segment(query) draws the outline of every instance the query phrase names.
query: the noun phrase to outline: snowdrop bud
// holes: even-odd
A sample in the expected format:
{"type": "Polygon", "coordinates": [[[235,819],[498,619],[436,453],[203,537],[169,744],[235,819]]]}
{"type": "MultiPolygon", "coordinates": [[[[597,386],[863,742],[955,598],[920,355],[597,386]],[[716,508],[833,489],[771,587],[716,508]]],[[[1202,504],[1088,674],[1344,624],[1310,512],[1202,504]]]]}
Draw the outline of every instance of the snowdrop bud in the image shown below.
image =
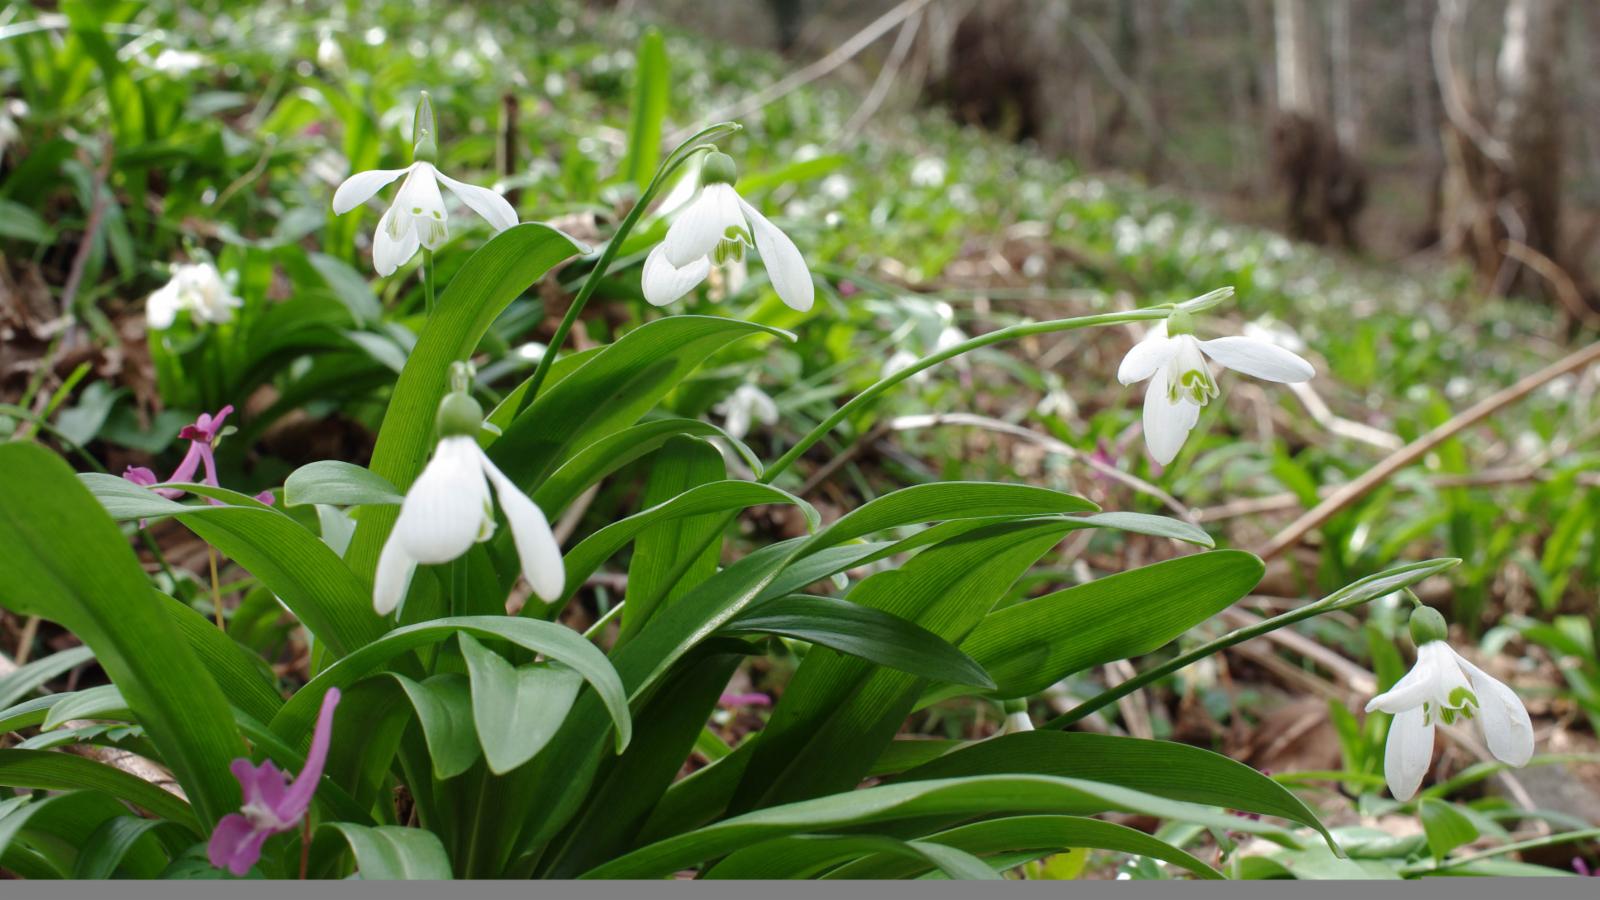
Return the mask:
{"type": "Polygon", "coordinates": [[[484,414],[481,406],[467,393],[458,391],[447,394],[440,404],[437,412],[436,425],[440,438],[460,436],[475,438],[482,427],[484,414]]]}
{"type": "Polygon", "coordinates": [[[414,118],[412,135],[414,141],[413,160],[431,163],[436,162],[437,154],[435,119],[429,92],[423,91],[420,95],[414,118]]]}
{"type": "Polygon", "coordinates": [[[702,164],[701,173],[701,184],[705,185],[721,183],[731,185],[735,184],[737,179],[737,172],[735,163],[731,156],[717,151],[707,153],[702,164]]]}
{"type": "Polygon", "coordinates": [[[1447,640],[1448,634],[1447,624],[1443,616],[1438,611],[1428,607],[1418,607],[1412,613],[1410,619],[1410,632],[1415,646],[1420,647],[1430,642],[1447,640]]]}

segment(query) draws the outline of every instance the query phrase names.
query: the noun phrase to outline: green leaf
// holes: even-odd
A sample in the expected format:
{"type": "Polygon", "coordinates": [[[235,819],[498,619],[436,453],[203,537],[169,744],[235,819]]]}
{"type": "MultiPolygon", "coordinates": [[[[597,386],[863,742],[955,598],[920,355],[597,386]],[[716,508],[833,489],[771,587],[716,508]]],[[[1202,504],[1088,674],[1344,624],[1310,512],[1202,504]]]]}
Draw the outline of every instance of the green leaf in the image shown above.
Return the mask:
{"type": "MultiPolygon", "coordinates": [[[[81,880],[98,880],[112,878],[125,858],[141,839],[159,829],[179,831],[173,822],[162,819],[148,819],[129,816],[120,816],[103,822],[82,846],[77,857],[72,877],[81,880]]],[[[173,839],[186,842],[189,838],[185,835],[173,839]]]]}
{"type": "Polygon", "coordinates": [[[602,564],[638,535],[653,525],[708,514],[726,512],[763,504],[786,503],[800,507],[811,521],[816,521],[817,514],[811,505],[785,491],[755,482],[728,480],[693,487],[667,501],[615,522],[595,532],[564,555],[568,593],[574,594],[602,564]]]}
{"type": "Polygon", "coordinates": [[[1099,511],[1096,505],[1079,497],[1048,489],[1029,486],[980,482],[938,482],[905,488],[872,500],[843,516],[814,536],[802,555],[808,555],[887,528],[928,522],[998,516],[1019,517],[1099,511]]]}
{"type": "Polygon", "coordinates": [[[353,853],[361,880],[450,880],[453,876],[449,858],[437,836],[427,830],[394,826],[368,827],[345,822],[321,824],[317,830],[319,839],[330,833],[343,839],[353,853]]]}
{"type": "Polygon", "coordinates": [[[949,878],[957,880],[999,880],[1000,876],[980,859],[962,850],[942,844],[900,840],[878,835],[792,835],[767,841],[736,851],[711,868],[705,875],[705,879],[740,879],[759,880],[812,878],[841,863],[875,854],[901,859],[915,872],[937,867],[949,878]]]}
{"type": "Polygon", "coordinates": [[[436,675],[419,683],[396,673],[387,673],[403,689],[413,706],[423,733],[432,763],[432,770],[436,779],[446,780],[466,772],[479,759],[481,752],[474,722],[471,689],[467,677],[454,673],[436,675]]]}
{"type": "Polygon", "coordinates": [[[145,488],[114,476],[89,473],[79,476],[114,519],[132,519],[174,516],[193,532],[246,569],[272,591],[327,648],[339,656],[382,635],[384,620],[373,613],[370,593],[336,554],[323,542],[282,511],[234,493],[200,485],[185,486],[226,500],[220,507],[203,502],[187,505],[168,500],[145,488]]]}
{"type": "MultiPolygon", "coordinates": [[[[465,263],[439,297],[436,308],[422,330],[389,399],[370,464],[371,472],[404,490],[421,471],[436,440],[434,423],[437,407],[446,392],[450,364],[470,357],[494,320],[519,296],[556,264],[584,249],[577,241],[547,225],[529,222],[502,231],[476,251],[465,263]]],[[[378,505],[360,519],[348,553],[349,564],[362,581],[370,579],[385,538],[392,527],[399,510],[378,505]]]]}
{"type": "Polygon", "coordinates": [[[53,232],[44,219],[31,209],[15,201],[0,199],[0,238],[5,238],[25,241],[36,244],[50,244],[53,239],[53,232]]]}
{"type": "Polygon", "coordinates": [[[31,661],[0,678],[0,707],[8,706],[20,700],[49,681],[93,659],[93,651],[88,646],[79,646],[62,651],[43,658],[31,661]]]}
{"type": "Polygon", "coordinates": [[[1282,842],[1294,843],[1279,828],[1186,803],[1172,801],[1114,785],[1083,780],[1040,776],[994,775],[878,786],[760,810],[725,820],[639,849],[582,874],[584,879],[661,877],[775,837],[868,826],[901,821],[1021,813],[1082,815],[1111,811],[1132,812],[1216,828],[1264,835],[1282,842]]]}
{"type": "Polygon", "coordinates": [[[329,687],[347,687],[371,673],[388,660],[413,648],[435,643],[458,633],[485,639],[502,639],[570,666],[594,688],[616,728],[615,743],[619,751],[627,745],[632,730],[623,683],[603,653],[577,633],[561,625],[529,619],[498,616],[467,616],[438,619],[399,628],[328,666],[286,703],[271,724],[274,733],[299,742],[309,735],[323,695],[329,687]]]}
{"type": "Polygon", "coordinates": [[[1202,528],[1196,525],[1169,517],[1130,512],[1113,511],[1087,516],[1080,520],[1098,527],[1110,528],[1130,533],[1159,537],[1164,537],[1210,548],[1215,546],[1213,538],[1202,528]]]}
{"type": "MultiPolygon", "coordinates": [[[[1258,583],[1265,569],[1260,560],[1245,552],[1226,550],[1186,556],[1105,577],[992,612],[960,645],[998,684],[992,694],[1003,699],[1032,695],[1075,673],[1106,662],[1140,656],[1152,652],[1242,598],[1258,583]]],[[[924,699],[925,703],[966,692],[958,688],[940,688],[924,699]]]]}
{"type": "Polygon", "coordinates": [[[1480,833],[1469,818],[1449,803],[1429,797],[1421,800],[1418,811],[1430,851],[1436,860],[1444,860],[1453,849],[1478,839],[1480,833]]]}
{"type": "Polygon", "coordinates": [[[125,719],[132,714],[116,685],[102,685],[63,695],[61,702],[52,707],[41,727],[41,731],[49,731],[60,727],[70,720],[79,719],[100,719],[104,718],[125,719]]]}
{"type": "Polygon", "coordinates": [[[404,499],[402,494],[387,480],[368,469],[338,460],[321,460],[304,465],[290,474],[284,484],[283,502],[285,506],[312,504],[324,504],[338,506],[352,506],[374,504],[399,504],[404,499]]]}
{"type": "Polygon", "coordinates": [[[1277,816],[1318,830],[1331,844],[1332,838],[1313,811],[1282,785],[1239,762],[1205,750],[1179,743],[1084,733],[1036,730],[997,737],[974,743],[895,777],[893,782],[956,778],[961,776],[1028,773],[1104,782],[1175,800],[1277,816]]]}
{"type": "Polygon", "coordinates": [[[670,70],[662,36],[656,28],[647,28],[640,39],[636,51],[636,69],[627,154],[621,170],[622,174],[642,191],[653,178],[660,157],[663,121],[667,113],[670,83],[670,70]]]}
{"type": "MultiPolygon", "coordinates": [[[[26,852],[31,862],[49,870],[49,876],[38,873],[34,877],[71,877],[82,849],[105,823],[128,816],[128,808],[111,796],[92,790],[77,790],[38,799],[25,795],[0,802],[0,858],[6,858],[8,870],[21,852],[26,852]]],[[[126,874],[136,877],[150,877],[159,872],[165,863],[165,855],[152,839],[137,841],[124,857],[126,874]]]]}
{"type": "Polygon", "coordinates": [[[208,827],[238,804],[239,788],[227,768],[243,748],[223,694],[176,631],[122,533],[60,459],[37,445],[10,443],[0,449],[0,567],[7,577],[0,589],[0,602],[18,614],[37,615],[63,625],[84,641],[128,703],[195,806],[195,812],[153,810],[159,815],[208,827]]]}
{"type": "MultiPolygon", "coordinates": [[[[1096,819],[1068,816],[1017,816],[969,824],[921,838],[920,843],[949,846],[975,855],[1035,851],[1041,854],[1060,852],[1069,848],[1089,848],[1113,851],[1159,859],[1181,867],[1203,879],[1216,880],[1223,878],[1216,870],[1178,847],[1129,827],[1096,819]]],[[[914,877],[928,868],[903,855],[876,854],[823,875],[828,879],[874,879],[914,877]]]]}
{"type": "Polygon", "coordinates": [[[201,834],[200,825],[191,806],[178,797],[134,775],[85,757],[49,751],[0,749],[0,786],[59,791],[94,790],[118,798],[155,815],[178,823],[196,834],[201,834]]]}
{"type": "Polygon", "coordinates": [[[556,733],[571,708],[583,679],[571,669],[554,664],[537,664],[517,668],[464,633],[458,639],[467,665],[471,686],[473,712],[477,735],[491,772],[497,775],[506,773],[520,766],[539,752],[556,733]]]}
{"type": "Polygon", "coordinates": [[[722,634],[774,634],[814,643],[873,663],[923,677],[992,689],[994,683],[980,664],[927,629],[891,613],[835,598],[799,594],[767,602],[723,627],[722,634]]]}
{"type": "MultiPolygon", "coordinates": [[[[737,811],[850,789],[863,777],[874,759],[894,737],[925,687],[926,679],[882,667],[823,648],[813,648],[797,670],[763,730],[754,738],[756,749],[733,805],[737,811]]],[[[902,567],[872,576],[850,591],[849,601],[909,620],[951,643],[960,642],[1019,577],[1070,530],[1064,519],[1055,518],[987,526],[924,550],[902,567]]]]}
{"type": "MultiPolygon", "coordinates": [[[[621,643],[634,636],[657,609],[716,572],[721,557],[722,537],[728,518],[720,510],[648,526],[636,534],[627,574],[626,602],[621,613],[621,625],[617,642],[621,643]]],[[[653,457],[639,506],[649,508],[668,502],[692,489],[727,478],[726,465],[720,452],[705,440],[692,437],[674,437],[653,457]]]]}
{"type": "Polygon", "coordinates": [[[665,418],[647,421],[624,429],[594,442],[575,454],[537,486],[531,497],[547,515],[555,517],[584,491],[618,469],[657,450],[670,440],[679,436],[717,437],[732,446],[758,475],[761,469],[760,462],[743,442],[733,438],[717,426],[700,420],[681,418],[665,418]]]}

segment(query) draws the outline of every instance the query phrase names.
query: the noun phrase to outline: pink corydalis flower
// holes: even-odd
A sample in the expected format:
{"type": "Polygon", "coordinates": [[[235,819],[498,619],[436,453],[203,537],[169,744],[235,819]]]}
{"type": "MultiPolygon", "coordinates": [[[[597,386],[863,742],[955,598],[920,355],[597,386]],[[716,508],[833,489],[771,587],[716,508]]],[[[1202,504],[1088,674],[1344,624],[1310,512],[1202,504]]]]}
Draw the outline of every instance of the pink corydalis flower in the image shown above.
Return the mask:
{"type": "MultiPolygon", "coordinates": [[[[226,405],[214,415],[202,412],[195,422],[182,428],[177,437],[191,442],[182,461],[166,482],[196,483],[196,475],[203,468],[205,474],[197,482],[219,488],[213,449],[216,441],[220,436],[223,422],[234,410],[233,405],[226,405]]],[[[130,482],[147,487],[160,483],[154,472],[148,468],[129,466],[122,476],[130,482]]],[[[160,495],[169,499],[181,498],[183,491],[171,488],[152,488],[160,495]]],[[[271,506],[275,499],[271,491],[264,491],[254,496],[257,501],[271,506]]],[[[223,505],[217,499],[206,498],[213,505],[223,505]]]]}
{"type": "Polygon", "coordinates": [[[321,778],[329,750],[334,710],[340,699],[340,690],[331,687],[324,696],[305,764],[298,777],[289,783],[285,773],[269,760],[256,767],[248,758],[235,759],[230,769],[241,784],[243,795],[242,811],[224,816],[217,824],[208,843],[208,859],[214,867],[226,869],[236,876],[244,876],[259,860],[264,842],[273,835],[293,830],[308,813],[313,794],[321,778]]]}
{"type": "Polygon", "coordinates": [[[749,693],[731,693],[723,694],[719,699],[718,704],[727,708],[766,708],[772,706],[772,700],[767,694],[751,692],[749,693]]]}

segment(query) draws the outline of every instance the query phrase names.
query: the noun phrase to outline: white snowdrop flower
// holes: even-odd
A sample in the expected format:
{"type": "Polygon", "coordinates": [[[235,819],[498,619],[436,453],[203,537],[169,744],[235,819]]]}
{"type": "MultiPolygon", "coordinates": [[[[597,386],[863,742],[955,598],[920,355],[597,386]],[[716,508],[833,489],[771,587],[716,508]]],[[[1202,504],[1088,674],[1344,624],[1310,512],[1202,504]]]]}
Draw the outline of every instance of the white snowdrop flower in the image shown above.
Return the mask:
{"type": "Polygon", "coordinates": [[[197,52],[168,48],[161,51],[155,58],[151,65],[156,71],[173,76],[182,76],[202,67],[206,62],[205,56],[197,52]]]}
{"type": "Polygon", "coordinates": [[[339,42],[329,30],[323,30],[320,36],[316,51],[316,60],[318,65],[327,70],[335,72],[344,72],[347,68],[347,60],[339,42]]]}
{"type": "Polygon", "coordinates": [[[21,135],[18,120],[26,116],[28,108],[26,102],[18,99],[0,101],[0,160],[3,160],[5,154],[10,145],[18,141],[21,135]]]}
{"type": "Polygon", "coordinates": [[[1016,734],[1035,730],[1032,721],[1026,710],[1019,710],[1007,714],[1004,726],[1001,731],[1002,735],[1016,734]]]}
{"type": "Polygon", "coordinates": [[[1415,794],[1432,760],[1435,726],[1440,723],[1449,725],[1460,719],[1477,721],[1490,752],[1501,761],[1520,768],[1532,758],[1534,742],[1531,720],[1522,702],[1510,688],[1467,661],[1448,645],[1446,622],[1437,611],[1422,606],[1413,612],[1409,627],[1418,650],[1415,667],[1388,691],[1373,698],[1365,707],[1367,713],[1377,710],[1393,714],[1385,749],[1385,778],[1394,798],[1405,802],[1415,794]]]}
{"type": "Polygon", "coordinates": [[[566,579],[559,546],[541,509],[486,456],[475,437],[484,422],[481,407],[464,392],[453,392],[440,404],[438,424],[441,437],[432,458],[406,494],[398,518],[380,554],[374,584],[374,609],[386,616],[401,603],[418,564],[438,565],[454,560],[494,534],[495,523],[490,485],[507,519],[523,573],[536,595],[548,603],[560,599],[566,579]]]}
{"type": "Polygon", "coordinates": [[[946,182],[948,168],[944,160],[937,157],[928,156],[917,159],[910,172],[910,180],[913,185],[920,187],[936,187],[941,186],[946,182]]]}
{"type": "MultiPolygon", "coordinates": [[[[916,354],[906,350],[898,350],[889,357],[881,367],[880,378],[887,378],[917,362],[919,358],[916,354]]],[[[919,382],[926,380],[926,371],[912,375],[912,380],[919,382]]]]}
{"type": "Polygon", "coordinates": [[[380,219],[373,239],[373,262],[378,275],[389,276],[421,248],[436,250],[448,237],[448,218],[440,186],[444,187],[499,232],[516,225],[519,219],[510,204],[496,191],[460,182],[439,172],[431,162],[436,154],[431,103],[425,92],[417,108],[414,133],[416,146],[413,165],[402,169],[364,171],[352,175],[337,188],[332,204],[335,214],[343,214],[369,201],[381,188],[404,176],[393,203],[380,219]]]}
{"type": "Polygon", "coordinates": [[[700,189],[682,209],[661,242],[647,255],[642,272],[642,290],[649,303],[660,307],[679,299],[707,278],[713,265],[724,265],[743,258],[746,247],[753,244],[761,256],[775,291],[785,304],[801,312],[809,310],[814,302],[814,286],[809,269],[794,242],[734,190],[736,171],[731,157],[714,151],[707,154],[701,168],[700,189]]]}
{"type": "Polygon", "coordinates": [[[849,177],[839,174],[829,176],[822,181],[820,188],[822,194],[832,200],[841,201],[849,197],[852,191],[852,185],[849,177]]]}
{"type": "Polygon", "coordinates": [[[234,310],[242,307],[243,301],[232,292],[236,275],[231,273],[226,277],[210,262],[175,265],[168,283],[150,295],[146,303],[146,327],[155,330],[164,330],[173,326],[180,312],[186,313],[198,324],[226,323],[232,320],[234,310]]]}
{"type": "Polygon", "coordinates": [[[779,417],[779,411],[773,399],[754,384],[747,383],[741,385],[722,403],[715,406],[715,410],[725,417],[724,430],[734,439],[742,439],[749,433],[752,422],[759,422],[768,426],[776,425],[779,417]]]}
{"type": "Polygon", "coordinates": [[[1313,366],[1299,356],[1272,343],[1247,336],[1232,336],[1203,341],[1194,338],[1192,317],[1181,308],[1151,329],[1151,333],[1126,354],[1116,377],[1124,386],[1149,379],[1143,410],[1144,437],[1151,456],[1163,466],[1171,462],[1198,421],[1200,410],[1221,393],[1206,358],[1238,372],[1276,382],[1302,382],[1314,376],[1313,366]]]}

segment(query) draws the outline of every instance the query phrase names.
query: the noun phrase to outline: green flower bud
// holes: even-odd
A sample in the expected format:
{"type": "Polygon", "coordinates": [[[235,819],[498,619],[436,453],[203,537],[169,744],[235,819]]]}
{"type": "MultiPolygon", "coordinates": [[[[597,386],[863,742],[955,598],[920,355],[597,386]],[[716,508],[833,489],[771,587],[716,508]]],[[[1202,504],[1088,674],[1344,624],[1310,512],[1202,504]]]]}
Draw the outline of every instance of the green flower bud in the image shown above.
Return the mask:
{"type": "Polygon", "coordinates": [[[1410,632],[1414,643],[1418,648],[1429,642],[1446,640],[1448,636],[1448,627],[1444,618],[1438,611],[1428,607],[1418,607],[1412,613],[1410,619],[1410,632]]]}
{"type": "Polygon", "coordinates": [[[436,427],[440,438],[458,436],[475,437],[482,428],[484,415],[481,405],[468,394],[463,391],[456,391],[446,395],[439,405],[436,420],[436,427]]]}
{"type": "Polygon", "coordinates": [[[735,184],[737,179],[736,166],[731,156],[717,151],[709,151],[706,156],[702,165],[700,178],[702,186],[716,183],[735,184]]]}
{"type": "Polygon", "coordinates": [[[437,152],[435,118],[428,92],[422,91],[415,112],[413,126],[413,160],[433,163],[437,161],[437,152]]]}

